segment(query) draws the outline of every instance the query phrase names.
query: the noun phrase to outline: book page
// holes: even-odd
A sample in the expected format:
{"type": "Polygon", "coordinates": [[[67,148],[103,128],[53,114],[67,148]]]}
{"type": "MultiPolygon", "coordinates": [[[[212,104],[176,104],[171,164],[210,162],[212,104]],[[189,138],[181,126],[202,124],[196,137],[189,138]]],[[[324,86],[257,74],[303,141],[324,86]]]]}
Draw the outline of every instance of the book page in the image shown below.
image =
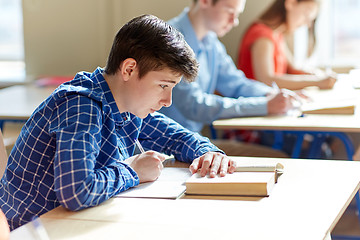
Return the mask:
{"type": "Polygon", "coordinates": [[[357,101],[357,94],[355,90],[346,86],[344,87],[340,87],[329,90],[325,90],[311,89],[305,91],[305,94],[309,96],[312,100],[302,102],[300,109],[303,113],[326,114],[354,114],[357,101]]]}
{"type": "Polygon", "coordinates": [[[157,180],[153,182],[142,183],[115,196],[118,197],[125,197],[148,198],[157,198],[174,199],[178,198],[182,194],[183,194],[186,188],[185,185],[185,181],[192,176],[188,168],[179,168],[165,167],[157,180]]]}
{"type": "Polygon", "coordinates": [[[282,172],[284,168],[284,166],[283,165],[279,163],[273,164],[261,164],[249,162],[237,162],[236,170],[234,171],[239,172],[276,172],[274,171],[282,172]]]}

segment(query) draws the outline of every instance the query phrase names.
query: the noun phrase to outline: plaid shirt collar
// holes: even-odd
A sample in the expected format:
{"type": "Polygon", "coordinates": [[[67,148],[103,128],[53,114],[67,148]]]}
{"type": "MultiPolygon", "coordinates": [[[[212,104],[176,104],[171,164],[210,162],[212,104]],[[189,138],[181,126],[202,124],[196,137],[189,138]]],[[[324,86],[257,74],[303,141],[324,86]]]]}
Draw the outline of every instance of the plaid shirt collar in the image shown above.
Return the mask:
{"type": "Polygon", "coordinates": [[[128,112],[120,112],[116,104],[115,100],[111,91],[108,84],[103,76],[104,70],[104,69],[99,67],[93,72],[94,76],[95,77],[90,77],[95,80],[93,81],[98,84],[99,84],[103,91],[105,96],[106,101],[108,102],[113,114],[113,118],[116,125],[121,127],[128,123],[130,120],[130,113],[128,112]]]}

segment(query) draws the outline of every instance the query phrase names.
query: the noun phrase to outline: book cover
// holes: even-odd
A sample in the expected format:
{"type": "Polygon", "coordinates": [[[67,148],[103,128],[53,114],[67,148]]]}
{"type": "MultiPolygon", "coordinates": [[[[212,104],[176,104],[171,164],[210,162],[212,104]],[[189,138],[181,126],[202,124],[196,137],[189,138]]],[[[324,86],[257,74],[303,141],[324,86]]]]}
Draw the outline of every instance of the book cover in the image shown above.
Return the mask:
{"type": "Polygon", "coordinates": [[[194,174],[185,182],[186,188],[186,194],[201,195],[216,195],[239,196],[269,196],[275,184],[275,177],[276,173],[271,171],[272,172],[235,172],[232,174],[228,174],[223,177],[217,176],[211,179],[209,176],[201,177],[199,173],[194,174]]]}

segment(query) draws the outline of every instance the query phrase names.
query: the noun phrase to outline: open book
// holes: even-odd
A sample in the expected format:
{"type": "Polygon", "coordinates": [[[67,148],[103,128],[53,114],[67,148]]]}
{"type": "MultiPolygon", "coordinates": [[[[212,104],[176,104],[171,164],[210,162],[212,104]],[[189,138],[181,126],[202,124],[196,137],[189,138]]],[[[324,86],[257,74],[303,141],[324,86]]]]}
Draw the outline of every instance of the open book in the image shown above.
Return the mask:
{"type": "Polygon", "coordinates": [[[193,175],[185,182],[186,186],[186,194],[195,195],[214,195],[237,196],[269,196],[276,182],[277,178],[283,171],[283,167],[280,163],[276,165],[240,165],[233,174],[228,174],[223,177],[217,176],[214,178],[210,178],[209,175],[202,177],[197,173],[193,175]]]}
{"type": "Polygon", "coordinates": [[[119,194],[114,197],[123,197],[146,198],[153,198],[172,199],[176,199],[182,195],[185,191],[185,186],[184,182],[191,176],[191,174],[188,168],[165,167],[162,171],[159,177],[156,181],[152,182],[142,183],[119,194]]]}
{"type": "Polygon", "coordinates": [[[308,101],[302,102],[300,109],[303,113],[308,114],[306,113],[313,114],[354,114],[356,105],[358,101],[357,94],[354,89],[350,89],[346,88],[347,89],[338,88],[340,89],[324,90],[307,90],[306,93],[310,98],[312,100],[308,101]]]}
{"type": "Polygon", "coordinates": [[[302,113],[309,114],[354,114],[355,112],[355,103],[357,103],[353,100],[350,100],[346,101],[341,101],[321,102],[314,102],[306,103],[301,106],[301,109],[302,113]]]}

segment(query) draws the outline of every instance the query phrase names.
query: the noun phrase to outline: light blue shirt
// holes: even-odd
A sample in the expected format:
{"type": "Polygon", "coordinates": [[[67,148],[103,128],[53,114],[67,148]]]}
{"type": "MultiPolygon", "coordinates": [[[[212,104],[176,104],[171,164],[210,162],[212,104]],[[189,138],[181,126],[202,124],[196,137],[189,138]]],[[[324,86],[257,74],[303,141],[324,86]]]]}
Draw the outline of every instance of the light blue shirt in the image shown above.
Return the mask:
{"type": "Polygon", "coordinates": [[[264,84],[254,80],[247,79],[242,71],[238,70],[230,56],[228,55],[224,46],[213,32],[209,32],[201,41],[198,40],[192,25],[188,17],[188,7],[180,15],[175,18],[170,20],[169,23],[180,31],[184,36],[186,41],[194,51],[197,59],[200,65],[198,77],[195,82],[189,83],[182,81],[173,89],[173,103],[171,107],[167,108],[162,108],[161,112],[170,117],[185,127],[193,131],[199,132],[203,128],[204,124],[209,124],[218,119],[227,118],[249,116],[258,116],[267,115],[267,100],[265,96],[272,89],[264,84]],[[215,89],[225,97],[214,95],[215,89]]]}

